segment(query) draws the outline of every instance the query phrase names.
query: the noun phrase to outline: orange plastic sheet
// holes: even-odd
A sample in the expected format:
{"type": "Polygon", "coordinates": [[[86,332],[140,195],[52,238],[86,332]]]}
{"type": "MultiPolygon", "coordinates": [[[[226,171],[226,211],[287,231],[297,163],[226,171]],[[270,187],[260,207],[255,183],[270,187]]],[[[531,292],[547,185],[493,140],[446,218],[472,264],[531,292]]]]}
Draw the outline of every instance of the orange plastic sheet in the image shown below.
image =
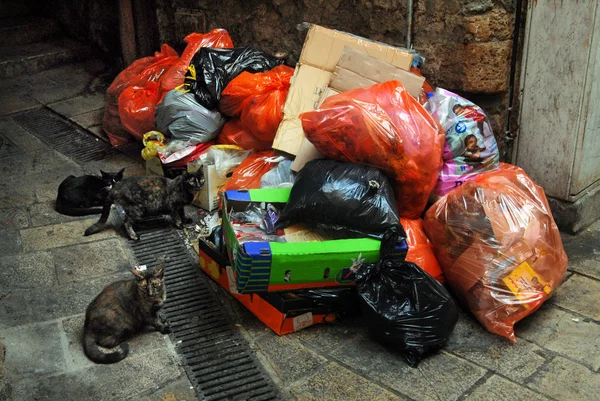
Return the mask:
{"type": "Polygon", "coordinates": [[[257,139],[251,134],[247,130],[244,125],[240,122],[239,118],[233,118],[224,125],[217,138],[217,144],[235,145],[247,150],[253,149],[258,151],[271,149],[272,145],[272,142],[264,142],[257,139]]]}
{"type": "Polygon", "coordinates": [[[432,246],[423,229],[423,219],[411,219],[401,218],[400,222],[406,234],[406,240],[408,247],[408,251],[406,256],[406,260],[414,263],[441,283],[446,283],[440,266],[434,254],[432,246]]]}
{"type": "Polygon", "coordinates": [[[445,135],[439,124],[405,89],[399,81],[389,81],[368,87],[352,90],[327,98],[319,109],[300,114],[302,125],[306,136],[319,152],[328,158],[370,165],[380,169],[389,177],[393,187],[400,217],[419,218],[426,206],[430,192],[434,187],[443,164],[442,157],[445,135]]]}
{"type": "Polygon", "coordinates": [[[250,155],[235,169],[231,177],[219,191],[222,192],[229,190],[252,189],[256,189],[260,188],[260,182],[263,175],[278,165],[279,161],[276,161],[276,155],[271,151],[262,151],[250,155]]]}
{"type": "Polygon", "coordinates": [[[552,295],[563,279],[567,265],[567,257],[564,251],[559,231],[554,221],[544,191],[522,169],[508,164],[500,163],[500,170],[481,173],[438,200],[427,212],[424,221],[424,229],[433,246],[435,254],[447,280],[455,292],[489,331],[516,341],[513,327],[515,323],[534,312],[552,295]]]}

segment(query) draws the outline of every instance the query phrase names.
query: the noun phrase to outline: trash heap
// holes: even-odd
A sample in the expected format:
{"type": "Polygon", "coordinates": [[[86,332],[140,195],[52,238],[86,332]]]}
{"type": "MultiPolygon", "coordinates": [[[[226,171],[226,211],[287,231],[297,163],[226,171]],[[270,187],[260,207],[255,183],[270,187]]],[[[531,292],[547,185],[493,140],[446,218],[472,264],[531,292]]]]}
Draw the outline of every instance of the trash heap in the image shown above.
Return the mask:
{"type": "Polygon", "coordinates": [[[134,138],[143,142],[148,175],[171,175],[203,169],[206,184],[193,203],[212,214],[215,228],[198,243],[201,269],[279,335],[360,313],[376,340],[404,354],[409,365],[416,366],[424,355],[440,349],[451,335],[458,318],[454,295],[490,332],[515,340],[513,325],[536,310],[556,290],[566,271],[567,259],[543,190],[520,168],[499,162],[498,148],[485,112],[472,102],[442,88],[434,89],[419,72],[424,59],[414,52],[311,24],[296,68],[285,65],[285,60],[252,48],[235,48],[226,30],[218,28],[206,34],[193,33],[185,38],[188,44],[180,58],[167,44],[153,56],[136,61],[119,75],[107,91],[104,129],[115,147],[134,138]]]}

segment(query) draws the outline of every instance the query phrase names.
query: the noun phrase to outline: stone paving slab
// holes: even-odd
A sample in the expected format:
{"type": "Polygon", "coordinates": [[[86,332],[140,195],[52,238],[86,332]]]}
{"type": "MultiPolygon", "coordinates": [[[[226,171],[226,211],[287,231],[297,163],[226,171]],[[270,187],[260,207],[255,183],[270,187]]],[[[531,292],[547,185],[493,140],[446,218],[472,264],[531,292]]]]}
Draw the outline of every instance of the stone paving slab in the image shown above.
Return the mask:
{"type": "Polygon", "coordinates": [[[108,228],[96,234],[84,237],[83,235],[86,229],[98,221],[98,217],[93,217],[88,219],[75,221],[67,223],[33,228],[21,230],[21,236],[22,246],[24,251],[31,251],[55,248],[63,246],[97,241],[109,238],[119,237],[113,228],[108,228]]]}
{"type": "Polygon", "coordinates": [[[568,280],[561,285],[552,299],[553,303],[564,308],[600,322],[600,302],[598,302],[598,296],[600,293],[600,281],[588,278],[574,273],[568,280]]]}
{"type": "Polygon", "coordinates": [[[26,207],[0,208],[0,230],[17,230],[29,227],[29,214],[26,207]]]}
{"type": "Polygon", "coordinates": [[[104,105],[105,93],[95,93],[93,94],[87,94],[48,104],[47,106],[55,112],[66,117],[72,118],[72,117],[93,111],[103,109],[104,105]]]}
{"type": "Polygon", "coordinates": [[[84,313],[87,306],[104,287],[115,280],[129,277],[129,273],[110,276],[54,287],[37,288],[34,292],[29,289],[25,290],[0,288],[0,328],[12,327],[20,325],[46,321],[84,313]]]}
{"type": "Polygon", "coordinates": [[[4,231],[0,230],[0,244],[2,244],[2,255],[4,256],[15,255],[21,252],[22,248],[21,247],[20,233],[16,231],[4,231]]]}
{"type": "Polygon", "coordinates": [[[44,252],[38,252],[7,256],[0,257],[0,287],[11,288],[23,288],[46,287],[52,286],[58,284],[58,282],[53,259],[51,253],[43,251],[44,252]]]}
{"type": "MultiPolygon", "coordinates": [[[[30,209],[31,223],[32,227],[38,227],[57,224],[66,223],[74,221],[88,219],[95,215],[81,216],[69,216],[58,213],[55,209],[55,200],[51,200],[38,203],[36,203],[30,206],[29,211],[30,209]]],[[[58,191],[55,185],[55,190],[55,194],[58,191]]]]}
{"type": "Polygon", "coordinates": [[[475,318],[463,311],[460,311],[458,322],[453,333],[444,349],[449,352],[460,356],[476,364],[501,374],[515,381],[522,382],[537,371],[537,370],[551,355],[545,356],[546,352],[540,347],[528,341],[520,339],[514,344],[502,337],[489,333],[475,318]]]}
{"type": "Polygon", "coordinates": [[[532,379],[528,385],[531,388],[557,400],[563,401],[585,401],[598,400],[600,397],[600,374],[591,371],[585,367],[561,357],[555,357],[549,364],[542,368],[538,375],[532,379]]]}
{"type": "Polygon", "coordinates": [[[44,323],[26,325],[0,330],[0,338],[6,349],[6,367],[9,377],[13,377],[24,375],[39,377],[43,375],[60,372],[66,368],[60,337],[61,326],[56,322],[44,323]]]}
{"type": "Polygon", "coordinates": [[[7,180],[0,180],[0,208],[11,208],[28,205],[36,201],[34,188],[30,186],[21,186],[15,187],[14,183],[7,180]]]}
{"type": "Polygon", "coordinates": [[[549,399],[527,388],[511,382],[503,378],[496,375],[493,375],[466,397],[465,400],[482,401],[516,400],[545,401],[549,401],[549,399]]]}
{"type": "Polygon", "coordinates": [[[422,360],[416,369],[408,366],[402,354],[392,351],[381,346],[370,339],[361,336],[346,343],[330,353],[337,360],[368,378],[379,382],[390,388],[415,400],[450,399],[456,399],[473,385],[485,374],[486,370],[462,359],[444,352],[429,356],[422,360]]]}
{"type": "Polygon", "coordinates": [[[517,336],[524,338],[542,347],[597,370],[600,366],[600,325],[584,320],[579,316],[548,305],[543,305],[537,312],[517,324],[516,329],[517,336]]]}
{"type": "Polygon", "coordinates": [[[341,401],[350,400],[390,401],[395,400],[408,400],[408,399],[395,394],[362,377],[340,365],[336,363],[330,363],[300,383],[295,384],[289,389],[298,401],[319,400],[337,400],[341,401]]]}
{"type": "Polygon", "coordinates": [[[91,278],[112,275],[116,273],[127,273],[131,265],[129,261],[134,259],[124,239],[118,238],[89,243],[79,244],[61,248],[55,248],[50,251],[53,256],[56,267],[56,272],[58,279],[61,284],[83,281],[91,278]]]}
{"type": "Polygon", "coordinates": [[[27,152],[33,152],[44,149],[46,148],[42,141],[22,128],[9,118],[0,118],[0,132],[22,149],[27,152]]]}
{"type": "Polygon", "coordinates": [[[17,146],[14,142],[4,135],[0,133],[0,159],[14,155],[18,154],[22,154],[25,152],[17,146]]]}
{"type": "Polygon", "coordinates": [[[153,353],[133,355],[116,364],[108,365],[95,365],[87,369],[72,372],[68,372],[42,378],[20,380],[13,385],[13,393],[14,401],[46,400],[77,401],[86,400],[105,401],[123,400],[147,391],[155,390],[181,377],[182,373],[175,358],[169,350],[163,347],[156,349],[153,353]]]}
{"type": "Polygon", "coordinates": [[[196,399],[196,394],[187,377],[182,377],[167,385],[163,386],[158,390],[146,395],[137,395],[129,399],[132,401],[191,401],[196,399]]]}
{"type": "Polygon", "coordinates": [[[572,236],[567,234],[563,235],[563,239],[565,250],[569,258],[568,269],[595,279],[600,281],[600,220],[577,236],[572,236]]]}
{"type": "Polygon", "coordinates": [[[93,110],[85,113],[75,115],[75,116],[71,117],[71,120],[83,128],[87,128],[92,126],[96,126],[102,124],[102,120],[104,111],[104,108],[102,108],[97,110],[93,110]]]}

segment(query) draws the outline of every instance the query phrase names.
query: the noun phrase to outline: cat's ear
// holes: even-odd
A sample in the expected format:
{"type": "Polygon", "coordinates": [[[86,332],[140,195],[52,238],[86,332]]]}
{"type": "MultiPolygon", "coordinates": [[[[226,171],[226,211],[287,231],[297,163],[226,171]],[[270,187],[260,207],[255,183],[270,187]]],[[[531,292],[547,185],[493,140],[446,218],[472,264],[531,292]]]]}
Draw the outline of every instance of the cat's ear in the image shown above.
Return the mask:
{"type": "Polygon", "coordinates": [[[139,270],[138,271],[135,267],[131,267],[130,270],[134,277],[139,280],[143,280],[146,279],[144,272],[145,271],[139,270]]]}
{"type": "Polygon", "coordinates": [[[120,181],[123,177],[123,176],[125,169],[126,168],[122,168],[116,175],[116,181],[120,181]]]}
{"type": "Polygon", "coordinates": [[[152,276],[157,278],[162,279],[164,275],[164,271],[166,264],[166,258],[163,257],[158,260],[158,263],[152,272],[152,276]]]}
{"type": "Polygon", "coordinates": [[[101,170],[100,171],[101,175],[103,179],[109,179],[111,175],[110,174],[105,172],[101,170]]]}

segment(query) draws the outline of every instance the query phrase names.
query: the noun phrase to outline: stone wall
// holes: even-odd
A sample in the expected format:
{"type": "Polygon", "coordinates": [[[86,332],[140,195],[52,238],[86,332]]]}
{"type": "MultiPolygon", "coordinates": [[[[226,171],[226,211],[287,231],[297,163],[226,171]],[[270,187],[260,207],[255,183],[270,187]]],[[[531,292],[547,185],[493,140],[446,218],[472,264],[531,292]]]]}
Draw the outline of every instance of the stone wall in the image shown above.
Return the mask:
{"type": "MultiPolygon", "coordinates": [[[[182,39],[187,33],[194,31],[202,32],[218,27],[228,29],[237,47],[250,45],[269,52],[286,51],[291,53],[291,62],[296,62],[306,33],[295,29],[298,24],[306,21],[345,31],[398,46],[404,46],[406,42],[407,0],[225,0],[217,2],[185,0],[157,0],[157,9],[160,41],[183,46],[182,39]]],[[[490,118],[497,138],[502,146],[507,114],[510,62],[515,15],[513,0],[414,0],[413,43],[416,50],[427,59],[422,71],[431,83],[460,93],[482,106],[490,118]]]]}

